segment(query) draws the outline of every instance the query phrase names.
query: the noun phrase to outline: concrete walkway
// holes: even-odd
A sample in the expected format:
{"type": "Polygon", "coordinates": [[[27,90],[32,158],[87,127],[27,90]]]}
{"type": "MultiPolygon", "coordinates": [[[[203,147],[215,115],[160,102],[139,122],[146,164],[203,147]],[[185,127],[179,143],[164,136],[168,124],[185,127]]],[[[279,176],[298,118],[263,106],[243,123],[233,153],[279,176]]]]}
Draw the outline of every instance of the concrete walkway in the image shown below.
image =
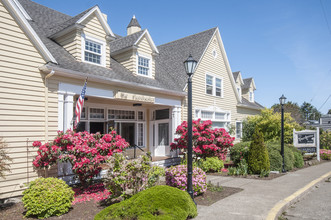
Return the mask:
{"type": "Polygon", "coordinates": [[[223,186],[242,188],[242,191],[219,201],[210,206],[198,206],[198,210],[199,216],[195,219],[206,219],[210,220],[214,219],[221,220],[242,220],[257,219],[261,220],[267,219],[268,214],[277,204],[290,196],[294,198],[302,195],[291,195],[327,173],[331,171],[331,162],[327,162],[318,165],[309,167],[295,172],[290,172],[283,176],[270,180],[262,180],[239,178],[216,176],[209,176],[206,178],[214,184],[218,182],[223,186]]]}

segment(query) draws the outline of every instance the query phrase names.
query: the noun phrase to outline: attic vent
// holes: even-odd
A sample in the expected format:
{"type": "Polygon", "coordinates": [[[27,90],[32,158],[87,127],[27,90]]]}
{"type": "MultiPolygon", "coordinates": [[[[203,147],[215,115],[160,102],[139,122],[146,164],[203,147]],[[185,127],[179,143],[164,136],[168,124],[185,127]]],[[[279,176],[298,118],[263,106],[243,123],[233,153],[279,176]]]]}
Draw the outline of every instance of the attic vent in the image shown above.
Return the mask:
{"type": "Polygon", "coordinates": [[[212,50],[212,54],[215,59],[217,56],[217,52],[215,48],[212,50]]]}

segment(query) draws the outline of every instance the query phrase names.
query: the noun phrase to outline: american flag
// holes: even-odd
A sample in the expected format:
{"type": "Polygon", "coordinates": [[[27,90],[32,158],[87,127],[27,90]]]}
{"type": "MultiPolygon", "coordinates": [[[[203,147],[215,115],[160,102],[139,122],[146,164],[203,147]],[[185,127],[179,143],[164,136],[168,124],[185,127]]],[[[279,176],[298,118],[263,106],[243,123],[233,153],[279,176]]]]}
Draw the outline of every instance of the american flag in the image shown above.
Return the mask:
{"type": "Polygon", "coordinates": [[[76,119],[74,124],[74,128],[76,129],[79,122],[80,122],[82,109],[83,109],[84,101],[86,90],[87,83],[87,79],[86,78],[85,83],[81,92],[81,94],[79,98],[76,103],[75,113],[76,115],[76,119]]]}

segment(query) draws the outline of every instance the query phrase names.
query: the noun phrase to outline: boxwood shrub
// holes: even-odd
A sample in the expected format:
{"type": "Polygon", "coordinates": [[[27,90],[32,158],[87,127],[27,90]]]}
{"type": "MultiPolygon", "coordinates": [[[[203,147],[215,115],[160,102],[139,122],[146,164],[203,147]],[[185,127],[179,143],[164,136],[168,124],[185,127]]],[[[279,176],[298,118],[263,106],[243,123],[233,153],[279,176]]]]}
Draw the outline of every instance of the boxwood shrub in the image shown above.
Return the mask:
{"type": "Polygon", "coordinates": [[[269,157],[266,145],[265,145],[262,132],[256,129],[253,135],[253,139],[250,146],[249,150],[248,159],[248,165],[249,171],[253,173],[254,174],[261,174],[261,172],[271,171],[270,170],[270,166],[269,157]]]}
{"type": "Polygon", "coordinates": [[[69,208],[71,208],[72,201],[74,200],[74,191],[62,180],[56,178],[50,177],[52,178],[39,178],[31,182],[28,187],[23,193],[22,201],[26,210],[26,217],[31,216],[36,217],[41,219],[50,217],[51,216],[59,216],[69,211],[69,208]]]}
{"type": "Polygon", "coordinates": [[[128,199],[123,201],[119,203],[114,204],[104,209],[97,214],[94,219],[96,220],[119,219],[159,219],[170,220],[174,219],[183,220],[190,218],[193,218],[197,216],[197,209],[193,201],[187,192],[178,189],[170,186],[161,185],[159,186],[155,186],[146,190],[142,191],[128,199]]]}
{"type": "Polygon", "coordinates": [[[224,164],[222,160],[221,160],[217,157],[208,157],[204,160],[205,159],[200,159],[198,165],[204,172],[219,172],[223,167],[224,169],[224,164]]]}

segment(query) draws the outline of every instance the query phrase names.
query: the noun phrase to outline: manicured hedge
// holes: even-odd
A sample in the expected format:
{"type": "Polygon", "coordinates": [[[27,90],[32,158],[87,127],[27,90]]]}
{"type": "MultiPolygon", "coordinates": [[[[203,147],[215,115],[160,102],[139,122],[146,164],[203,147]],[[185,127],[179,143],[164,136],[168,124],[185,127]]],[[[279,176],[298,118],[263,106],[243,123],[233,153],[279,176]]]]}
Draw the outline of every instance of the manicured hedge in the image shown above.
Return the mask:
{"type": "Polygon", "coordinates": [[[95,216],[94,220],[119,219],[158,219],[171,220],[173,219],[184,220],[188,218],[193,218],[197,216],[197,209],[193,201],[187,192],[178,189],[170,186],[160,185],[162,186],[156,186],[138,193],[129,199],[128,199],[116,204],[114,204],[104,209],[95,216]]]}

